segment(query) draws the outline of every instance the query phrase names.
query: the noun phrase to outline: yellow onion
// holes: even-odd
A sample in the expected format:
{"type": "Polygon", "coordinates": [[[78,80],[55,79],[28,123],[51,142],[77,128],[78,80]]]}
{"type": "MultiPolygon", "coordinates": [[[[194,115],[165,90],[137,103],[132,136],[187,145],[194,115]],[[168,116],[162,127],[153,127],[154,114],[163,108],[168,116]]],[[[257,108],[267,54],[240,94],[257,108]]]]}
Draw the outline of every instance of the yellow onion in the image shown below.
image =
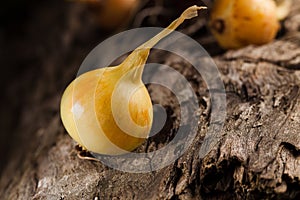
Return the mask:
{"type": "Polygon", "coordinates": [[[275,38],[277,32],[280,26],[277,17],[277,9],[274,0],[216,0],[213,5],[212,10],[210,15],[210,19],[209,26],[213,34],[219,43],[221,47],[226,49],[233,48],[239,48],[251,44],[259,45],[267,43],[271,41],[275,38]]]}
{"type": "Polygon", "coordinates": [[[91,9],[92,10],[96,20],[98,22],[99,26],[107,30],[113,30],[115,29],[124,27],[131,19],[137,10],[139,6],[140,2],[140,0],[74,0],[76,1],[87,4],[91,9]]]}
{"type": "Polygon", "coordinates": [[[151,48],[160,40],[169,34],[179,26],[185,19],[189,19],[197,16],[197,11],[203,7],[192,6],[183,12],[181,16],[170,24],[169,26],[151,39],[140,46],[135,50],[118,66],[108,67],[90,71],[81,75],[72,82],[66,89],[61,100],[61,115],[62,121],[69,135],[85,149],[96,153],[112,155],[122,154],[133,150],[143,143],[147,137],[150,131],[153,119],[153,114],[151,100],[148,92],[141,79],[144,66],[148,57],[151,48]]]}

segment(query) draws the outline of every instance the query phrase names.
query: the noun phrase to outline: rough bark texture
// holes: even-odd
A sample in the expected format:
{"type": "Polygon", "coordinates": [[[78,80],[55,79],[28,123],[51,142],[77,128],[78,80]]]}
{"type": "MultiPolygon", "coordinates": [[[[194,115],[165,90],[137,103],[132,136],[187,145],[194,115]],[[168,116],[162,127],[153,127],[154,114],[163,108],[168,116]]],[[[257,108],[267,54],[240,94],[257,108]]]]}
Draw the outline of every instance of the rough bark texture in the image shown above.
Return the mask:
{"type": "MultiPolygon", "coordinates": [[[[32,22],[36,26],[24,34],[27,40],[17,40],[11,46],[7,54],[17,51],[17,55],[23,55],[16,61],[18,66],[26,63],[29,73],[18,74],[7,89],[7,103],[11,100],[11,108],[16,108],[19,102],[23,104],[19,112],[19,118],[7,116],[19,122],[13,133],[3,134],[1,140],[10,142],[4,147],[8,151],[0,182],[0,199],[152,199],[300,199],[300,36],[300,0],[295,0],[293,10],[290,15],[283,24],[284,32],[276,41],[260,47],[250,46],[243,49],[227,52],[214,58],[222,76],[227,92],[227,119],[220,134],[221,140],[203,160],[198,157],[199,151],[209,124],[210,112],[210,100],[204,83],[201,77],[194,76],[193,69],[188,63],[171,55],[153,51],[150,61],[166,63],[179,71],[190,80],[199,95],[199,131],[189,150],[173,164],[163,169],[150,173],[134,174],[113,170],[97,162],[81,160],[76,156],[75,144],[65,131],[59,118],[59,101],[64,88],[72,78],[85,55],[96,42],[84,43],[86,37],[97,38],[97,31],[94,24],[85,24],[87,28],[83,31],[81,23],[86,23],[90,20],[78,20],[84,11],[77,5],[65,4],[59,7],[57,3],[41,5],[41,12],[35,10],[37,16],[29,19],[28,27],[32,22]],[[53,21],[64,19],[58,26],[51,25],[53,21]],[[33,39],[38,35],[45,34],[41,41],[33,39]],[[22,46],[25,50],[29,44],[33,48],[29,51],[23,51],[22,46]],[[15,98],[16,93],[23,99],[15,98]],[[38,21],[39,17],[43,17],[44,21],[38,21]],[[25,92],[24,88],[33,88],[25,92]]],[[[171,140],[173,131],[177,128],[177,106],[171,93],[150,85],[149,90],[154,102],[160,102],[170,112],[166,127],[155,137],[137,151],[153,151],[171,140]]],[[[7,142],[2,142],[3,147],[7,142]]]]}

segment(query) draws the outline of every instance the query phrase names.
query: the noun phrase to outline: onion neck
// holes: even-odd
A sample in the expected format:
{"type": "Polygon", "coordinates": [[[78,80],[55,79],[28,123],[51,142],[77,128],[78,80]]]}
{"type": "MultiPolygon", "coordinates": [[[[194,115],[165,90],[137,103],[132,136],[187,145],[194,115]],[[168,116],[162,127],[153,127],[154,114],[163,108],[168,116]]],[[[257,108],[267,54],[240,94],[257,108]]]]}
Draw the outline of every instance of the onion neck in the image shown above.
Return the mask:
{"type": "Polygon", "coordinates": [[[119,65],[122,69],[122,73],[126,73],[130,71],[132,69],[136,69],[134,74],[133,72],[133,75],[132,80],[135,81],[141,81],[142,75],[143,70],[146,62],[149,55],[150,49],[155,45],[162,39],[168,35],[172,32],[187,19],[190,19],[195,17],[198,15],[197,11],[201,9],[205,9],[206,7],[191,6],[182,13],[180,17],[173,21],[168,27],[164,29],[152,38],[138,47],[119,65]]]}

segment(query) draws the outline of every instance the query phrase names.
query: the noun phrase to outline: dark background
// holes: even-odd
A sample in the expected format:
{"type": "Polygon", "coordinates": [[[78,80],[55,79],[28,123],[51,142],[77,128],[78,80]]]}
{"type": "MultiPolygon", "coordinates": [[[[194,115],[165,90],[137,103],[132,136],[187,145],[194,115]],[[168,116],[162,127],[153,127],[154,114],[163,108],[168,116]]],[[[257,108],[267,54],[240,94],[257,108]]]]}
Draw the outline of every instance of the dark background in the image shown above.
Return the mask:
{"type": "MultiPolygon", "coordinates": [[[[56,0],[46,1],[28,0],[30,1],[14,0],[1,3],[0,10],[0,30],[1,92],[1,112],[0,121],[1,125],[0,144],[0,174],[10,154],[17,148],[31,146],[23,139],[34,136],[21,134],[23,129],[36,132],[46,126],[53,115],[57,114],[59,110],[59,101],[63,91],[70,81],[75,78],[78,68],[85,57],[96,45],[109,36],[126,29],[143,26],[164,27],[174,19],[187,7],[196,3],[200,5],[199,1],[187,1],[183,2],[167,0],[161,1],[157,0],[144,1],[137,13],[127,24],[123,24],[111,30],[104,29],[97,21],[90,7],[77,2],[56,0]],[[141,19],[137,19],[139,13],[150,8],[155,13],[141,19]],[[44,112],[34,108],[42,102],[46,102],[44,112]],[[163,9],[163,12],[156,12],[157,9],[163,9]],[[26,124],[20,124],[25,118],[26,124]]],[[[215,55],[221,52],[208,32],[203,15],[197,24],[194,19],[187,22],[181,29],[191,36],[200,38],[201,42],[211,54],[215,55]]]]}

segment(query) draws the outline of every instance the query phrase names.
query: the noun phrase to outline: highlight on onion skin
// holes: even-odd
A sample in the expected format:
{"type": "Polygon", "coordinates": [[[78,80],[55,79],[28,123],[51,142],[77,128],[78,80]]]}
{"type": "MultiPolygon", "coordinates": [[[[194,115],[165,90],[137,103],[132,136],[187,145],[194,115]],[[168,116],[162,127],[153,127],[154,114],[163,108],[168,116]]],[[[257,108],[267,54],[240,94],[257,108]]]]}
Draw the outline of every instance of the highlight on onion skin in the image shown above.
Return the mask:
{"type": "Polygon", "coordinates": [[[284,20],[288,15],[291,9],[292,1],[293,0],[274,0],[276,4],[277,8],[277,18],[280,20],[284,20]]]}

